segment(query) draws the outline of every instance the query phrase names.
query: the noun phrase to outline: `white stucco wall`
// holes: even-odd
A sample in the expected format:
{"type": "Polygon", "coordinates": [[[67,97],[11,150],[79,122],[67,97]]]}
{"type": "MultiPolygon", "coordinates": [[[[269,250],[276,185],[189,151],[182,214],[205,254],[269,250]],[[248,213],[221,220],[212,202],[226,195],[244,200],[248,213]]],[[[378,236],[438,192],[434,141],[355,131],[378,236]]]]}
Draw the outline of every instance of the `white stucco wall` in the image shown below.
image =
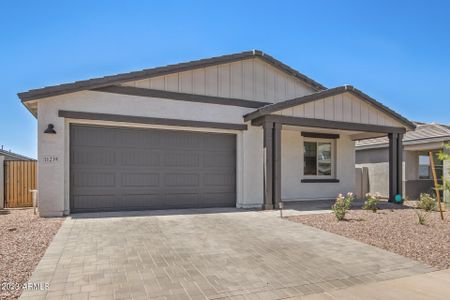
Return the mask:
{"type": "Polygon", "coordinates": [[[355,166],[358,168],[367,167],[369,175],[369,193],[378,193],[384,196],[389,196],[389,162],[380,162],[376,163],[358,164],[355,166]]]}
{"type": "Polygon", "coordinates": [[[263,131],[261,127],[254,127],[249,125],[249,129],[241,134],[242,142],[242,159],[243,157],[242,166],[243,193],[241,198],[243,199],[242,203],[238,203],[238,207],[247,208],[260,208],[263,203],[263,131]]]}
{"type": "MultiPolygon", "coordinates": [[[[369,174],[369,193],[379,193],[384,196],[389,196],[389,161],[381,161],[374,163],[363,163],[354,165],[358,168],[363,167],[367,167],[369,174]]],[[[403,171],[402,188],[404,195],[406,190],[405,185],[406,180],[418,180],[418,153],[414,151],[403,151],[403,161],[402,165],[403,171]]],[[[389,151],[386,148],[385,151],[389,151]]]]}
{"type": "Polygon", "coordinates": [[[300,131],[288,130],[282,130],[282,165],[281,169],[282,177],[282,200],[287,201],[325,199],[333,199],[340,193],[354,192],[355,186],[355,156],[354,143],[347,134],[341,134],[340,138],[336,139],[336,158],[335,163],[336,179],[340,179],[338,183],[300,183],[303,178],[303,138],[300,131]]]}
{"type": "Polygon", "coordinates": [[[149,128],[164,128],[168,129],[234,133],[237,139],[237,207],[252,207],[261,206],[263,201],[262,159],[262,130],[258,127],[250,127],[248,131],[236,131],[212,129],[142,125],[122,123],[82,120],[71,120],[58,117],[58,110],[65,110],[117,114],[176,119],[243,124],[243,115],[253,109],[247,108],[161,99],[147,98],[86,91],[72,94],[41,99],[38,104],[38,186],[39,192],[40,214],[44,216],[58,216],[69,213],[69,191],[70,187],[69,156],[69,127],[71,122],[115,126],[125,126],[149,128]],[[49,123],[54,124],[57,134],[43,134],[49,123]]]}
{"type": "Polygon", "coordinates": [[[419,178],[419,152],[415,151],[404,151],[403,153],[403,157],[405,166],[404,173],[403,175],[405,180],[418,180],[419,178]]]}

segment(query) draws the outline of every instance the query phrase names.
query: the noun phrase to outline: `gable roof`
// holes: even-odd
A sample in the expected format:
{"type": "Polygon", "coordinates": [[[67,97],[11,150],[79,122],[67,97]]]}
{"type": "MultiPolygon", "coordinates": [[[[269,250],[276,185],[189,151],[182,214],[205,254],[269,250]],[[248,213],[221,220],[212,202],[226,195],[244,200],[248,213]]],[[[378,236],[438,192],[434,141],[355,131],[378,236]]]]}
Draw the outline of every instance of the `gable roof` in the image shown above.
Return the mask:
{"type": "Polygon", "coordinates": [[[317,91],[325,90],[326,87],[286,65],[269,55],[259,50],[252,50],[233,54],[214,57],[181,63],[126,73],[119,74],[69,83],[30,90],[26,92],[18,93],[19,98],[24,102],[41,98],[71,93],[83,90],[88,90],[107,86],[133,80],[137,80],[147,78],[165,75],[170,73],[179,72],[237,61],[257,57],[291,76],[295,77],[317,91]]]}
{"type": "Polygon", "coordinates": [[[415,124],[376,100],[350,85],[346,85],[324,90],[319,92],[285,101],[267,105],[252,112],[244,116],[244,121],[249,121],[262,116],[281,110],[310,102],[345,93],[350,93],[374,106],[397,120],[408,128],[413,129],[415,128],[415,124]]]}
{"type": "MultiPolygon", "coordinates": [[[[430,123],[414,122],[416,125],[416,129],[413,131],[406,132],[403,138],[403,145],[424,143],[433,142],[439,142],[450,141],[450,126],[439,124],[434,123],[430,123]]],[[[366,149],[387,147],[389,142],[387,137],[379,137],[381,138],[376,138],[357,141],[356,146],[357,149],[366,149]]]]}

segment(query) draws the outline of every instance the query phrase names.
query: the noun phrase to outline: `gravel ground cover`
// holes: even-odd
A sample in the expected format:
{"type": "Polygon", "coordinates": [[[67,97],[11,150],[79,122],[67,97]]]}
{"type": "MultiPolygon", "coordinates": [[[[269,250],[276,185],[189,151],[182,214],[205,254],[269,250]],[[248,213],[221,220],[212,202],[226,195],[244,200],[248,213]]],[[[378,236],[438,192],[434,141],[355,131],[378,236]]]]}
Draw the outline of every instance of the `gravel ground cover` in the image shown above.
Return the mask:
{"type": "Polygon", "coordinates": [[[291,221],[298,222],[330,232],[360,241],[419,261],[430,265],[440,269],[445,269],[450,267],[450,212],[444,212],[445,221],[441,221],[439,212],[432,212],[428,214],[426,225],[422,225],[418,224],[418,218],[414,208],[415,203],[411,201],[402,205],[383,203],[380,205],[382,209],[375,213],[358,208],[350,210],[347,214],[344,221],[337,221],[333,213],[287,217],[291,221]]]}
{"type": "Polygon", "coordinates": [[[34,215],[32,209],[27,208],[25,209],[12,209],[0,210],[0,299],[14,299],[19,297],[21,292],[17,287],[27,282],[32,273],[51,241],[63,222],[64,218],[40,218],[34,215]]]}

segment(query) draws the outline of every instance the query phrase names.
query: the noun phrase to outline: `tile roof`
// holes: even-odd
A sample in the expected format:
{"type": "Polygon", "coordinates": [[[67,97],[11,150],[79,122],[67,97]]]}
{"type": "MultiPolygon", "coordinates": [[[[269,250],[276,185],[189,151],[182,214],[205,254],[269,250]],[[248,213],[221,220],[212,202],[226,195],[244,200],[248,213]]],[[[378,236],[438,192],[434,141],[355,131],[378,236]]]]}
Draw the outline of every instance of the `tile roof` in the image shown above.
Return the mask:
{"type": "MultiPolygon", "coordinates": [[[[450,126],[441,124],[431,123],[413,122],[416,124],[416,128],[414,131],[410,131],[405,134],[403,138],[403,143],[407,145],[409,143],[418,143],[422,142],[425,143],[430,140],[435,139],[439,139],[443,141],[450,140],[450,126]]],[[[368,139],[357,141],[356,144],[356,148],[368,148],[384,146],[388,144],[388,137],[381,137],[379,138],[368,139]]]]}

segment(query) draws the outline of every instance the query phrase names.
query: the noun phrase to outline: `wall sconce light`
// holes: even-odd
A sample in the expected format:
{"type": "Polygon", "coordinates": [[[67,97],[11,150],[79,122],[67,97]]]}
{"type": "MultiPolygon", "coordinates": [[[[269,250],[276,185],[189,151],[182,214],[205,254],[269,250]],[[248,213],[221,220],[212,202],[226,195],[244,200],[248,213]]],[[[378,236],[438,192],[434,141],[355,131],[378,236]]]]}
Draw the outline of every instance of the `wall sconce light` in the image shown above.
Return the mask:
{"type": "Polygon", "coordinates": [[[48,126],[45,130],[44,133],[51,134],[56,134],[56,131],[54,129],[54,125],[52,124],[48,124],[48,126]]]}

